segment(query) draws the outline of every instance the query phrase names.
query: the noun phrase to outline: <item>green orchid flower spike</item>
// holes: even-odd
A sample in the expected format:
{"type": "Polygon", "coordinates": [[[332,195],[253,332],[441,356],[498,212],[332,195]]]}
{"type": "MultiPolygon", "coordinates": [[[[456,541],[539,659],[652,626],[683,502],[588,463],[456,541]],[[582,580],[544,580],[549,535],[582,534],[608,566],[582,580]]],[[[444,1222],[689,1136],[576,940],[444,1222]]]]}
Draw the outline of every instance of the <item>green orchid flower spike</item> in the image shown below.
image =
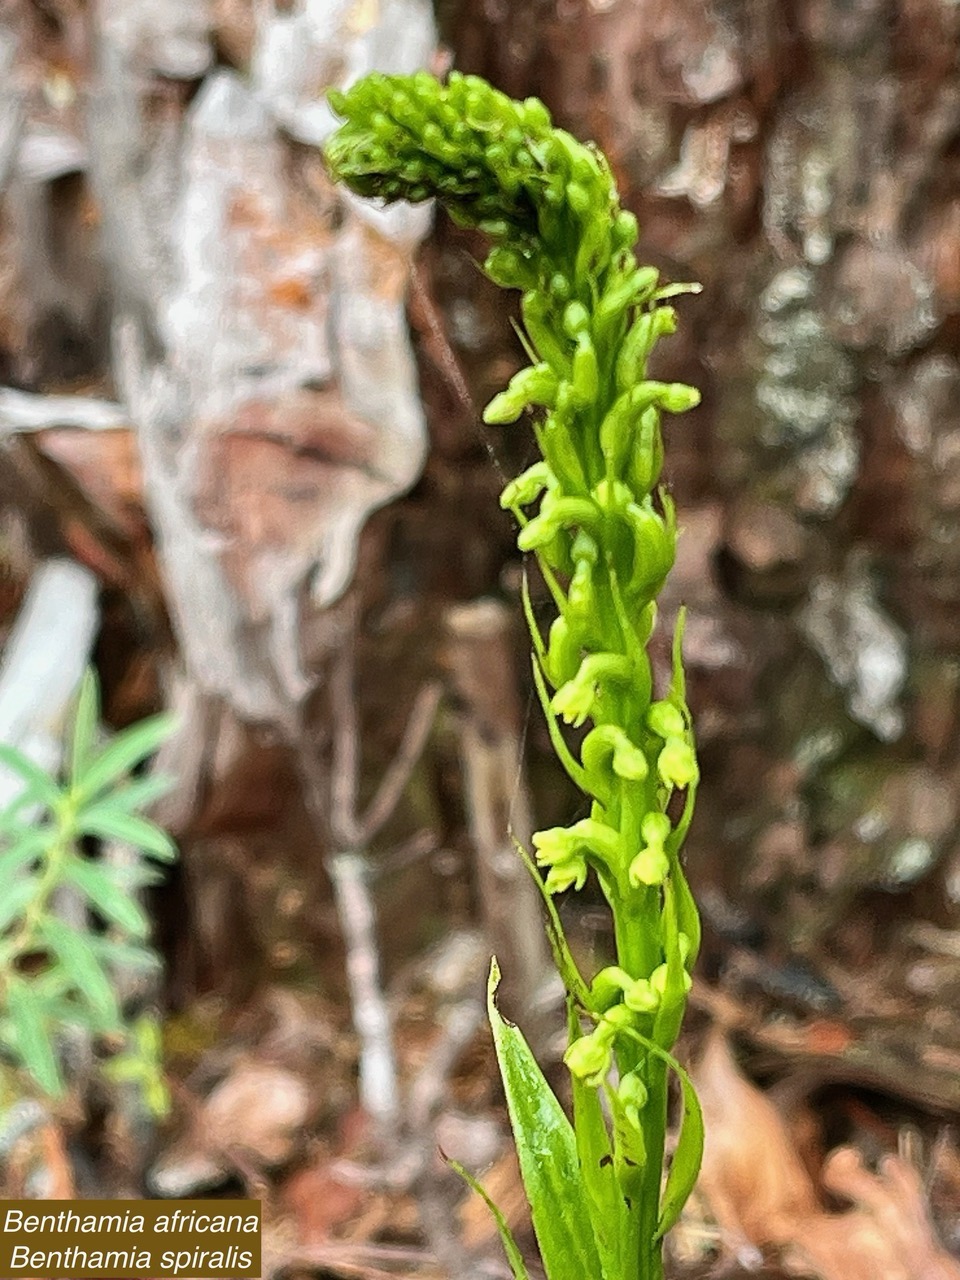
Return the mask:
{"type": "MultiPolygon", "coordinates": [[[[656,342],[676,328],[676,313],[666,300],[697,286],[660,286],[657,270],[637,265],[637,219],[621,207],[608,163],[600,152],[556,128],[539,100],[512,101],[479,78],[452,74],[445,86],[422,73],[411,77],[369,76],[329,100],[345,122],[327,145],[331,173],[359,194],[388,201],[438,199],[458,224],[477,228],[494,242],[483,268],[498,285],[519,290],[525,343],[531,361],[485,409],[487,423],[511,423],[530,410],[542,460],[506,486],[500,501],[521,526],[517,546],[535,556],[557,612],[545,637],[524,595],[534,652],[534,679],[559,759],[592,802],[590,817],[534,836],[555,952],[568,992],[573,1123],[568,1120],[518,1029],[502,1021],[493,1000],[497,971],[492,973],[489,1012],[534,1226],[549,1280],[660,1280],[663,1235],[676,1220],[696,1177],[702,1149],[702,1118],[690,1081],[672,1056],[700,939],[698,916],[680,862],[680,849],[692,816],[698,771],[681,658],[682,612],[674,634],[672,681],[655,701],[648,645],[656,619],[656,598],[675,559],[677,528],[673,502],[658,484],[663,460],[661,420],[698,404],[696,388],[648,379],[648,361],[656,342]],[[582,888],[592,870],[614,916],[616,963],[585,981],[568,952],[551,896],[582,888]],[[683,1118],[669,1173],[663,1174],[670,1074],[678,1079],[683,1118]],[[567,743],[561,723],[588,727],[577,754],[567,743]]],[[[514,1276],[526,1275],[521,1255],[498,1217],[514,1276]]]]}

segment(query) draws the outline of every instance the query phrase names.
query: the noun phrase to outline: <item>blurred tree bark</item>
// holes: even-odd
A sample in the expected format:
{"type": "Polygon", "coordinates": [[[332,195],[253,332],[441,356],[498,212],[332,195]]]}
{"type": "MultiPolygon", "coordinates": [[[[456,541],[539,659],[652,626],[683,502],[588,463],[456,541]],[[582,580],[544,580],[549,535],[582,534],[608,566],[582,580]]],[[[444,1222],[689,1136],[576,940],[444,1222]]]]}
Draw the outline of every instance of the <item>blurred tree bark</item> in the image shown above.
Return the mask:
{"type": "MultiPolygon", "coordinates": [[[[704,294],[681,302],[681,331],[665,348],[660,375],[703,387],[703,408],[669,429],[667,468],[685,531],[665,610],[688,604],[687,651],[706,779],[690,854],[712,940],[713,962],[742,973],[743,980],[821,1011],[843,996],[850,1016],[870,1014],[880,987],[859,991],[848,975],[895,950],[910,955],[919,915],[934,951],[960,920],[960,667],[960,7],[945,0],[537,0],[524,3],[441,4],[441,26],[459,67],[485,75],[512,94],[540,94],[563,126],[602,145],[642,226],[641,252],[672,280],[700,280],[704,294]],[[755,948],[779,961],[756,963],[755,948]]],[[[490,330],[484,295],[454,263],[462,238],[441,230],[432,266],[462,358],[475,367],[490,330]]],[[[920,1024],[931,1028],[940,1015],[921,1001],[920,1024]]]]}

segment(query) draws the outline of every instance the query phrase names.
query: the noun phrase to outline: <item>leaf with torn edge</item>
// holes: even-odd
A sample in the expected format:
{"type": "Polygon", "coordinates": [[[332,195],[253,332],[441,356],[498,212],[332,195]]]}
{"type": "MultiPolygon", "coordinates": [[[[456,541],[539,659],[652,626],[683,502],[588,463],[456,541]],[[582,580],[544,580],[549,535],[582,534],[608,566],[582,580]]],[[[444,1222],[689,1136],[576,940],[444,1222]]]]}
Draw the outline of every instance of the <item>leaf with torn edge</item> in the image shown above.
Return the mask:
{"type": "Polygon", "coordinates": [[[519,1029],[504,1020],[497,1009],[495,995],[501,974],[496,959],[492,961],[488,988],[488,1012],[524,1185],[530,1206],[533,1224],[548,1280],[614,1280],[602,1265],[589,1215],[588,1201],[578,1160],[576,1139],[571,1125],[519,1029]]]}

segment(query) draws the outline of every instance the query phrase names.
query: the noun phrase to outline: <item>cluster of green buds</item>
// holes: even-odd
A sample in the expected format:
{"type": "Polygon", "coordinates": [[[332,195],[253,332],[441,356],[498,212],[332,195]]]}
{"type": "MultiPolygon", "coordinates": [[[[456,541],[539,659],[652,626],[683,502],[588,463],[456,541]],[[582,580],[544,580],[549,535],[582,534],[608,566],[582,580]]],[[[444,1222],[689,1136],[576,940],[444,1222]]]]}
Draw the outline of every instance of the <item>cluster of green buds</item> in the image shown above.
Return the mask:
{"type": "MultiPolygon", "coordinates": [[[[477,227],[494,241],[483,268],[496,283],[520,290],[521,335],[530,362],[487,407],[484,421],[503,425],[531,412],[542,459],[506,486],[500,501],[519,523],[518,547],[534,555],[557,613],[544,637],[525,589],[524,602],[534,648],[534,677],[557,754],[572,779],[592,802],[588,818],[536,833],[534,843],[548,894],[582,888],[592,869],[612,909],[617,957],[590,982],[567,981],[576,1008],[566,1062],[578,1085],[607,1090],[617,1123],[616,1165],[649,1204],[659,1202],[666,1116],[667,1056],[677,1036],[699,942],[698,919],[678,855],[691,819],[698,772],[681,661],[682,613],[674,633],[672,679],[661,697],[655,698],[648,646],[656,621],[656,598],[675,559],[677,532],[674,504],[659,482],[663,458],[661,419],[697,405],[695,388],[648,378],[648,362],[657,341],[677,327],[670,298],[695,286],[661,286],[657,271],[636,262],[637,221],[622,207],[603,153],[556,128],[539,100],[513,101],[477,78],[453,74],[445,87],[426,74],[409,77],[371,76],[330,101],[346,122],[326,148],[331,172],[358,193],[390,200],[437,197],[459,224],[477,227]],[[572,748],[562,723],[585,731],[572,748]]],[[[646,1235],[658,1239],[655,1215],[646,1235]]]]}

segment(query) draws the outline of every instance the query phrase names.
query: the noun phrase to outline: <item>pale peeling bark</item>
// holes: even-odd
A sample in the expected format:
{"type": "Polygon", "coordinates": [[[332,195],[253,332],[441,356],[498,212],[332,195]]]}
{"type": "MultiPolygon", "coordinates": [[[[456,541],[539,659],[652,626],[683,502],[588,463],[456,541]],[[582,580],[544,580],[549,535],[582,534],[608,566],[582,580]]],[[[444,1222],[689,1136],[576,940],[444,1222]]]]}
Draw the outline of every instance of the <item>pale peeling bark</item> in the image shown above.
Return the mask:
{"type": "Polygon", "coordinates": [[[202,74],[204,38],[194,10],[176,28],[174,6],[110,5],[102,11],[98,33],[104,90],[91,109],[93,164],[105,216],[105,246],[122,304],[116,343],[117,373],[139,435],[147,497],[175,623],[188,667],[206,692],[223,697],[243,718],[293,725],[294,710],[311,686],[300,653],[300,616],[305,589],[319,608],[335,602],[352,578],[358,533],[370,513],[408,488],[418,477],[426,453],[425,429],[404,310],[410,252],[429,224],[423,210],[388,218],[356,208],[340,209],[317,163],[293,175],[287,134],[317,144],[334,123],[319,88],[374,65],[411,70],[426,63],[435,44],[428,4],[408,0],[380,5],[303,3],[288,15],[260,5],[252,58],[252,87],[230,70],[211,71],[185,114],[173,102],[164,119],[146,118],[144,73],[168,70],[177,50],[183,78],[202,74]],[[153,10],[166,8],[162,33],[153,10]]]}
{"type": "MultiPolygon", "coordinates": [[[[0,666],[0,742],[14,746],[50,773],[57,774],[62,762],[64,735],[72,700],[89,659],[99,623],[98,586],[92,573],[68,560],[47,560],[37,568],[19,614],[6,641],[0,666]]],[[[0,770],[0,810],[24,789],[22,780],[5,769],[0,770]]]]}
{"type": "Polygon", "coordinates": [[[16,53],[16,43],[12,33],[0,29],[0,193],[4,189],[15,159],[22,120],[21,92],[13,76],[16,53]]]}

